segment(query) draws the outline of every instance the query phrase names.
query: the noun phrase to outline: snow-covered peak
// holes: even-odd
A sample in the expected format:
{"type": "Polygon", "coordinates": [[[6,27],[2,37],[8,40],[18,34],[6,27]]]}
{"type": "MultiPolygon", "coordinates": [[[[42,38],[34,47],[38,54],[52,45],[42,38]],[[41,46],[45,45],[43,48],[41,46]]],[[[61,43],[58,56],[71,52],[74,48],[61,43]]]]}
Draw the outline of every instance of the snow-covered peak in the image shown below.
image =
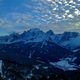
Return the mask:
{"type": "Polygon", "coordinates": [[[66,41],[72,38],[75,38],[80,35],[79,33],[75,32],[64,32],[63,34],[59,35],[61,41],[66,41]]]}
{"type": "Polygon", "coordinates": [[[33,28],[35,29],[31,29],[27,31],[25,31],[21,34],[24,38],[25,36],[28,37],[30,33],[30,36],[33,36],[44,33],[44,32],[37,28],[33,28]]]}
{"type": "Polygon", "coordinates": [[[39,29],[35,28],[36,29],[31,29],[22,33],[20,36],[20,39],[28,41],[32,41],[38,38],[40,39],[40,37],[43,37],[45,33],[39,29]]]}
{"type": "MultiPolygon", "coordinates": [[[[52,30],[50,30],[46,32],[43,32],[43,31],[37,28],[31,29],[27,31],[24,31],[23,33],[19,34],[18,33],[13,33],[13,34],[11,34],[7,37],[7,41],[4,41],[4,42],[8,42],[8,43],[16,42],[16,41],[24,41],[24,42],[40,42],[40,41],[49,41],[50,40],[50,41],[53,41],[54,38],[55,37],[55,35],[52,30]]],[[[5,39],[5,37],[4,38],[5,39]]],[[[2,40],[2,39],[1,39],[2,40]]],[[[2,42],[3,42],[3,41],[2,42]]]]}
{"type": "Polygon", "coordinates": [[[64,32],[63,34],[58,35],[58,39],[59,41],[58,41],[60,45],[70,50],[72,50],[74,53],[76,51],[80,49],[79,47],[80,47],[80,33],[77,32],[64,32]],[[75,51],[73,51],[74,49],[75,51]],[[76,50],[75,50],[76,49],[76,50]]]}
{"type": "Polygon", "coordinates": [[[42,42],[49,41],[53,42],[58,43],[62,46],[64,46],[66,48],[72,49],[78,47],[79,46],[80,48],[80,43],[79,45],[80,41],[80,34],[76,32],[64,32],[64,33],[59,35],[55,35],[52,30],[46,31],[48,32],[43,32],[43,31],[37,28],[33,28],[35,29],[31,29],[27,31],[24,31],[24,32],[20,34],[16,33],[10,34],[9,36],[1,37],[0,38],[0,43],[11,43],[15,42],[22,41],[26,43],[31,42],[42,42]]]}
{"type": "Polygon", "coordinates": [[[79,47],[80,47],[80,36],[79,36],[75,38],[71,38],[70,40],[66,41],[65,41],[62,43],[60,44],[63,45],[65,47],[69,48],[69,49],[73,50],[79,47]]]}
{"type": "Polygon", "coordinates": [[[55,35],[52,30],[50,30],[45,33],[48,35],[55,35]]]}

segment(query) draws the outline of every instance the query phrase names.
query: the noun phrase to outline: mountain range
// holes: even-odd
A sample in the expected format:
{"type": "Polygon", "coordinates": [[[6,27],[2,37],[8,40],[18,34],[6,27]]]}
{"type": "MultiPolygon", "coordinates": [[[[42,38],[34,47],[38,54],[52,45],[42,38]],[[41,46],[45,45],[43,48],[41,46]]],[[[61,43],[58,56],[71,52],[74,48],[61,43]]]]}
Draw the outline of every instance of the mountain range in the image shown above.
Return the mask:
{"type": "MultiPolygon", "coordinates": [[[[55,33],[51,30],[47,31],[48,32],[43,32],[42,30],[35,28],[36,29],[31,29],[27,31],[23,31],[25,32],[18,34],[20,33],[13,33],[7,36],[1,36],[0,39],[0,59],[5,60],[10,60],[17,63],[22,64],[29,64],[29,63],[33,64],[39,62],[45,63],[44,62],[48,63],[52,62],[53,63],[59,61],[60,61],[60,59],[70,58],[79,57],[80,55],[79,56],[80,50],[80,43],[79,45],[80,39],[80,33],[74,32],[65,32],[61,34],[53,34],[55,33]]],[[[77,59],[73,62],[80,63],[79,58],[75,58],[77,59]]]]}
{"type": "Polygon", "coordinates": [[[76,32],[65,32],[61,34],[56,34],[51,30],[50,30],[46,32],[44,32],[37,28],[33,28],[35,29],[31,29],[27,31],[25,31],[22,33],[21,34],[17,33],[13,33],[7,36],[1,36],[0,39],[0,45],[2,43],[9,44],[17,42],[21,42],[21,41],[26,43],[31,42],[37,42],[48,41],[53,42],[59,44],[59,45],[64,47],[70,50],[74,50],[74,52],[76,48],[80,47],[80,43],[79,45],[80,41],[80,33],[76,32]]]}
{"type": "MultiPolygon", "coordinates": [[[[10,80],[27,80],[29,77],[29,80],[33,80],[34,79],[31,79],[33,75],[36,79],[35,78],[34,80],[39,80],[43,74],[48,78],[49,75],[50,77],[53,72],[54,75],[56,75],[51,77],[55,77],[61,79],[66,77],[62,77],[58,76],[63,73],[65,75],[63,76],[67,75],[67,78],[71,78],[71,80],[77,80],[74,78],[72,78],[73,75],[75,75],[74,77],[78,78],[77,77],[78,72],[79,74],[80,66],[80,33],[74,32],[65,32],[61,34],[55,34],[52,30],[46,31],[48,32],[43,32],[42,30],[35,28],[36,29],[31,29],[22,33],[13,33],[9,35],[5,36],[1,36],[0,39],[0,60],[3,60],[1,61],[0,62],[0,72],[3,77],[1,78],[4,78],[5,76],[6,80],[12,79],[10,80]],[[14,76],[14,77],[11,76],[15,75],[14,76]],[[1,67],[2,65],[2,69],[1,67]],[[57,77],[56,76],[57,75],[57,77]]],[[[49,80],[54,80],[52,79],[48,79],[49,80]]],[[[48,80],[46,79],[44,79],[44,80],[48,80]]],[[[57,79],[53,79],[55,80],[57,80],[57,79]]],[[[64,80],[66,79],[62,79],[64,80]]]]}

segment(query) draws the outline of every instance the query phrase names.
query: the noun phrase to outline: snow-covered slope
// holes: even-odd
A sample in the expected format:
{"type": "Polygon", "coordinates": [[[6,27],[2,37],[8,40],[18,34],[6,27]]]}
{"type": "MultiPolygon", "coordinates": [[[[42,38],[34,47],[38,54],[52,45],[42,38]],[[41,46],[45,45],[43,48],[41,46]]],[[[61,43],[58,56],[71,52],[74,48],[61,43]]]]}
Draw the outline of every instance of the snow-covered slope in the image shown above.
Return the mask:
{"type": "Polygon", "coordinates": [[[68,49],[73,51],[74,49],[74,52],[80,49],[80,34],[75,32],[65,32],[62,34],[58,35],[59,39],[58,43],[62,46],[68,49]]]}
{"type": "Polygon", "coordinates": [[[77,38],[75,37],[79,36],[79,33],[75,32],[65,32],[63,33],[58,35],[59,39],[61,42],[66,41],[72,38],[77,38]]]}
{"type": "Polygon", "coordinates": [[[61,43],[61,45],[71,50],[74,50],[74,52],[76,48],[77,49],[79,50],[80,44],[80,35],[79,37],[73,38],[70,39],[61,43]]]}
{"type": "Polygon", "coordinates": [[[65,71],[70,70],[74,71],[72,70],[78,70],[76,69],[80,67],[78,66],[74,63],[75,59],[78,59],[75,57],[73,58],[69,58],[61,59],[60,61],[56,62],[52,63],[54,62],[50,62],[50,64],[65,71]]]}

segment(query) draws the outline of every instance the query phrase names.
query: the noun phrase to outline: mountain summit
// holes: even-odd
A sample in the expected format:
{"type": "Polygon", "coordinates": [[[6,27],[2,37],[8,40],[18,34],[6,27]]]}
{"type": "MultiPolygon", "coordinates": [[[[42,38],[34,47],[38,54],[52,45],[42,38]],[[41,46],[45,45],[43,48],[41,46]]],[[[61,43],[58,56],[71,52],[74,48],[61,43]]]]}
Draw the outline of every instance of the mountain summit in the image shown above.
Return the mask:
{"type": "Polygon", "coordinates": [[[50,30],[46,32],[41,31],[40,29],[34,28],[35,29],[31,29],[27,31],[24,31],[24,32],[20,34],[16,33],[11,34],[8,36],[0,37],[0,42],[3,43],[10,43],[22,41],[29,42],[39,42],[44,41],[48,40],[46,41],[53,40],[53,38],[57,35],[54,34],[52,30],[50,30]]]}

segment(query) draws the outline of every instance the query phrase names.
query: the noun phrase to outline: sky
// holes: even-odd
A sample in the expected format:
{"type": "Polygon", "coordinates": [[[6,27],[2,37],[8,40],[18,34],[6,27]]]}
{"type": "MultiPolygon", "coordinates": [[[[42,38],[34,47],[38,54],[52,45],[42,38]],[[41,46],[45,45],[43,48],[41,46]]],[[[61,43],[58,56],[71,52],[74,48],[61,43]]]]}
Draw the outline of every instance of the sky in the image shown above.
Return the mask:
{"type": "Polygon", "coordinates": [[[61,33],[65,31],[73,31],[80,32],[80,0],[0,0],[0,35],[4,35],[9,34],[14,32],[18,32],[20,33],[26,30],[26,31],[32,28],[39,28],[44,31],[52,30],[56,33],[61,33]]]}

